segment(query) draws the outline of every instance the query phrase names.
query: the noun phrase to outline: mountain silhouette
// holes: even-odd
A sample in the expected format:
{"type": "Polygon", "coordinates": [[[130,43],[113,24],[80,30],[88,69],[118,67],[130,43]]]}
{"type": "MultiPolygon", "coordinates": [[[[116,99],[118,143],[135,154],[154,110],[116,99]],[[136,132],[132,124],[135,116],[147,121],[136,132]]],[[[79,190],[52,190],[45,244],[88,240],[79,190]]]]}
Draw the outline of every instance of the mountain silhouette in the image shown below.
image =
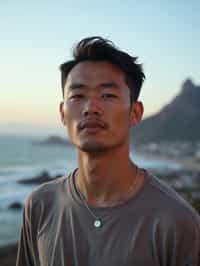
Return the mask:
{"type": "Polygon", "coordinates": [[[195,141],[200,140],[200,86],[196,86],[191,79],[186,79],[182,85],[180,93],[168,104],[162,108],[160,112],[145,119],[133,129],[132,134],[132,138],[133,142],[145,143],[146,142],[176,141],[195,141]]]}

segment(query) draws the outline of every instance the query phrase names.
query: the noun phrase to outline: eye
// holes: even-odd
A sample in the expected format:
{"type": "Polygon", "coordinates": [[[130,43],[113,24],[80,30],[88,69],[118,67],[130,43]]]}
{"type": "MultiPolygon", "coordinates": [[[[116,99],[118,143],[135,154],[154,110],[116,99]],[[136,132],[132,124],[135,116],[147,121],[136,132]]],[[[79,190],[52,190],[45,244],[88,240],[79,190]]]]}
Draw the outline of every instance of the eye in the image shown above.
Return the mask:
{"type": "Polygon", "coordinates": [[[85,96],[82,94],[75,94],[69,97],[69,98],[73,100],[74,98],[74,100],[77,99],[81,99],[85,96]]]}
{"type": "Polygon", "coordinates": [[[110,99],[118,97],[114,94],[108,93],[104,93],[103,95],[102,93],[102,98],[105,99],[110,99]]]}

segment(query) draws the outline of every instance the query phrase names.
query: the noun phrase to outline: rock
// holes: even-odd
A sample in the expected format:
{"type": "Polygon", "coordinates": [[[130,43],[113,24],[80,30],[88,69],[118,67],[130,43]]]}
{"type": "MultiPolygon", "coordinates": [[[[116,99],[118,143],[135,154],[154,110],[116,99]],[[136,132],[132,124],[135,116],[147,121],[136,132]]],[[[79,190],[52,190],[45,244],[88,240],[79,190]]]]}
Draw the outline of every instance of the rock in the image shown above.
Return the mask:
{"type": "Polygon", "coordinates": [[[31,178],[18,180],[17,182],[21,184],[41,184],[45,182],[51,181],[52,179],[47,171],[43,171],[39,176],[31,178]]]}
{"type": "Polygon", "coordinates": [[[18,180],[17,182],[20,184],[29,185],[31,184],[36,185],[43,184],[43,183],[51,181],[62,176],[63,175],[56,175],[55,177],[51,177],[48,172],[49,171],[43,171],[39,176],[31,178],[18,180]]]}
{"type": "Polygon", "coordinates": [[[18,202],[14,202],[12,203],[8,206],[8,210],[9,209],[17,210],[22,208],[24,206],[20,203],[18,202]]]}

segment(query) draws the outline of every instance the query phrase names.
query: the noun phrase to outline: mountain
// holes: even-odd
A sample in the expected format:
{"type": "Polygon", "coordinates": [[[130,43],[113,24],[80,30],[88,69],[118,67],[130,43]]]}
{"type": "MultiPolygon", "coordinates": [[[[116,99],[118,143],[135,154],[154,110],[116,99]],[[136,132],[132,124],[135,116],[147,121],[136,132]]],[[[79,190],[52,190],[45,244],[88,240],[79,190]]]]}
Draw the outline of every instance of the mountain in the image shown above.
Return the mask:
{"type": "Polygon", "coordinates": [[[186,79],[182,85],[180,93],[168,104],[162,108],[160,112],[145,119],[132,130],[132,136],[133,142],[145,143],[146,142],[176,141],[193,141],[200,140],[200,86],[196,86],[190,79],[186,79]]]}

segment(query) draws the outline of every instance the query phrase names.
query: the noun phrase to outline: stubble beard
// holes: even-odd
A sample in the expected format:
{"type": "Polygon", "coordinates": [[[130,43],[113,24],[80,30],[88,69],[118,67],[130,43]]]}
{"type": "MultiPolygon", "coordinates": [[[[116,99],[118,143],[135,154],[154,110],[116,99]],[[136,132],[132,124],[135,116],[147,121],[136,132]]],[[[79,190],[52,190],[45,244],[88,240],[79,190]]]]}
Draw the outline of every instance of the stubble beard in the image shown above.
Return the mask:
{"type": "Polygon", "coordinates": [[[112,137],[107,137],[106,141],[100,140],[91,139],[85,139],[79,136],[79,131],[75,138],[72,137],[70,143],[75,146],[76,149],[89,154],[96,155],[112,152],[116,149],[125,144],[126,140],[125,141],[126,136],[125,135],[120,137],[119,139],[113,142],[112,141],[112,137]]]}
{"type": "Polygon", "coordinates": [[[74,143],[74,144],[78,150],[88,153],[96,155],[95,154],[111,153],[116,149],[124,145],[124,139],[120,139],[122,140],[117,140],[119,141],[114,143],[110,142],[106,143],[101,142],[83,141],[83,142],[78,144],[78,145],[74,143]]]}
{"type": "Polygon", "coordinates": [[[78,149],[84,152],[94,154],[98,154],[103,153],[110,149],[110,147],[108,147],[108,145],[97,143],[93,143],[85,142],[77,146],[78,149]]]}

